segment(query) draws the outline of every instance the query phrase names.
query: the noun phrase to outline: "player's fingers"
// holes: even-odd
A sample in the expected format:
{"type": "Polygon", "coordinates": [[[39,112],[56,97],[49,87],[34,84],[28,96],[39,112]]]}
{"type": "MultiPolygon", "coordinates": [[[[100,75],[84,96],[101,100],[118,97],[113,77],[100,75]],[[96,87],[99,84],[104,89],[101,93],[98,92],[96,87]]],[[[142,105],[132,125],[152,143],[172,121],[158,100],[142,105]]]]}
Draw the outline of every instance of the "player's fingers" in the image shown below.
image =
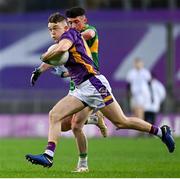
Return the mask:
{"type": "Polygon", "coordinates": [[[30,81],[31,86],[34,86],[35,82],[34,79],[34,75],[32,75],[30,81]]]}

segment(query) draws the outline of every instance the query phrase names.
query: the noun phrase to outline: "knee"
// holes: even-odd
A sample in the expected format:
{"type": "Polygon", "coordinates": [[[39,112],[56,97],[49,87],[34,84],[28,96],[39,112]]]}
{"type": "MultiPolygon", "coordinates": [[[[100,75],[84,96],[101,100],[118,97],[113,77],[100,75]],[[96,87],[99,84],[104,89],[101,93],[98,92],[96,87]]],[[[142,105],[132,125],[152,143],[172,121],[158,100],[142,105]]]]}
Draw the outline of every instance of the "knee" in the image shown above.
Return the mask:
{"type": "Polygon", "coordinates": [[[59,114],[54,110],[52,109],[49,113],[49,122],[56,122],[60,120],[61,120],[61,118],[59,114]]]}
{"type": "Polygon", "coordinates": [[[73,123],[71,126],[72,130],[74,134],[79,133],[83,132],[82,131],[82,129],[80,125],[77,124],[79,123],[73,123]]]}
{"type": "Polygon", "coordinates": [[[115,125],[119,128],[123,129],[128,128],[129,124],[128,119],[126,116],[123,116],[121,119],[121,121],[116,123],[115,125]]]}

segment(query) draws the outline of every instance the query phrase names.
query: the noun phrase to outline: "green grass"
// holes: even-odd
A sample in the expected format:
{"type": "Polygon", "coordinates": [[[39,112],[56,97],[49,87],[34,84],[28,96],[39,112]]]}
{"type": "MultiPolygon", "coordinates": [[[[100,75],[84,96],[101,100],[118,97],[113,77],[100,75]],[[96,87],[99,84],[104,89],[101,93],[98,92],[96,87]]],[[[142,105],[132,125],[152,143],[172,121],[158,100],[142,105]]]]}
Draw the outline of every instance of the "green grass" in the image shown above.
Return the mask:
{"type": "Polygon", "coordinates": [[[46,144],[46,139],[32,139],[28,138],[18,139],[0,139],[0,177],[13,178],[27,177],[28,178],[62,178],[69,178],[73,177],[78,178],[121,178],[125,177],[132,178],[138,177],[147,178],[155,177],[166,178],[180,178],[180,152],[179,148],[180,144],[180,138],[176,138],[176,150],[173,154],[169,154],[164,144],[162,144],[160,140],[156,138],[107,138],[89,139],[89,166],[90,172],[78,174],[70,172],[75,168],[77,160],[77,154],[74,139],[61,139],[56,150],[56,153],[53,167],[49,169],[41,167],[42,166],[32,165],[26,161],[24,156],[28,153],[37,154],[41,153],[44,149],[46,144]]]}

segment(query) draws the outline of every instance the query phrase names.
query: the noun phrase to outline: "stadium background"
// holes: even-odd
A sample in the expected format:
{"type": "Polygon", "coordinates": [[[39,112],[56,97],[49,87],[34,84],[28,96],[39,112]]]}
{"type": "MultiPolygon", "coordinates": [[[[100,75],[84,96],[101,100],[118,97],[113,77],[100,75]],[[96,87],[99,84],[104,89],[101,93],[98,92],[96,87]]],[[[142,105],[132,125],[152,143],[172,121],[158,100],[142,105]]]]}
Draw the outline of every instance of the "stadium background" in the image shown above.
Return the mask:
{"type": "Polygon", "coordinates": [[[28,177],[32,178],[43,177],[87,177],[95,178],[103,177],[108,178],[122,177],[163,178],[180,177],[180,151],[178,146],[180,145],[180,76],[180,53],[179,49],[180,43],[180,0],[0,0],[0,177],[28,177]],[[127,130],[116,131],[116,129],[110,122],[106,120],[108,127],[108,138],[103,139],[96,127],[91,125],[83,127],[88,137],[89,147],[88,155],[90,172],[86,174],[73,174],[69,172],[76,166],[77,158],[77,151],[74,140],[71,132],[63,133],[62,141],[58,145],[53,167],[48,170],[36,166],[32,166],[26,162],[24,156],[28,153],[41,153],[47,142],[48,116],[48,112],[55,103],[62,97],[67,94],[69,86],[68,81],[59,78],[53,75],[48,71],[39,78],[35,87],[31,87],[29,82],[31,73],[40,63],[39,57],[48,47],[52,42],[49,36],[47,28],[47,19],[50,14],[55,11],[59,11],[63,13],[65,9],[77,5],[81,5],[87,9],[87,15],[90,24],[94,24],[97,28],[99,33],[100,47],[100,69],[110,82],[116,97],[126,114],[130,113],[129,106],[127,101],[126,90],[125,76],[135,57],[141,57],[144,61],[147,68],[157,74],[157,78],[166,86],[167,92],[167,97],[156,122],[159,125],[165,123],[169,125],[174,129],[176,138],[176,150],[173,154],[169,154],[165,146],[163,146],[160,140],[145,136],[140,136],[135,131],[127,130]],[[132,138],[137,135],[140,137],[132,138]]]}
{"type": "MultiPolygon", "coordinates": [[[[87,15],[90,24],[94,24],[99,32],[100,46],[100,69],[110,82],[114,93],[118,101],[126,113],[129,113],[129,107],[127,102],[125,76],[128,70],[132,67],[132,63],[135,57],[141,57],[144,61],[146,67],[157,74],[157,78],[165,84],[167,91],[167,97],[161,109],[161,113],[158,117],[157,123],[167,123],[175,129],[175,136],[180,136],[180,91],[180,52],[178,48],[180,45],[180,10],[180,2],[176,0],[106,0],[93,1],[83,0],[76,1],[70,0],[63,1],[53,0],[36,1],[18,0],[1,0],[0,3],[0,100],[0,120],[1,126],[0,137],[17,136],[47,136],[47,131],[48,111],[60,98],[67,94],[68,90],[68,81],[53,75],[48,71],[40,77],[35,87],[31,87],[29,83],[31,73],[40,63],[39,57],[47,48],[52,42],[49,36],[47,28],[47,19],[50,13],[56,11],[64,12],[64,9],[77,5],[81,5],[87,9],[87,15]],[[36,128],[33,124],[36,123],[36,128]]],[[[125,135],[130,133],[126,131],[121,131],[117,133],[114,127],[109,122],[109,135],[125,135]]],[[[98,135],[98,130],[92,126],[85,129],[90,137],[98,135]]],[[[64,134],[71,135],[71,132],[64,134]]]]}

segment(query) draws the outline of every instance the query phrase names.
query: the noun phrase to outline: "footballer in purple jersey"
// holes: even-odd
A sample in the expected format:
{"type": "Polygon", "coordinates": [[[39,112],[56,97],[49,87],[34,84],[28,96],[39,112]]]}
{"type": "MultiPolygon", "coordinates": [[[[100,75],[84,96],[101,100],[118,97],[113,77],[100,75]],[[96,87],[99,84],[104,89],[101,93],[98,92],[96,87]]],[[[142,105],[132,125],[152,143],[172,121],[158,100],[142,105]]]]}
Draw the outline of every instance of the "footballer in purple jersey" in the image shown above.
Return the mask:
{"type": "MultiPolygon", "coordinates": [[[[63,119],[61,125],[61,130],[63,131],[67,131],[72,129],[73,134],[74,134],[77,145],[79,156],[78,162],[75,171],[78,172],[84,172],[88,171],[88,165],[87,158],[88,160],[87,154],[88,148],[86,136],[82,129],[84,125],[91,124],[96,125],[99,129],[103,137],[107,137],[107,127],[104,121],[104,117],[102,113],[98,110],[95,114],[93,108],[90,112],[89,109],[90,108],[86,108],[81,111],[73,115],[71,115],[63,119]]],[[[97,61],[98,43],[97,37],[97,33],[96,29],[86,25],[87,20],[84,9],[83,9],[79,7],[75,7],[66,11],[66,14],[68,18],[68,22],[71,21],[70,26],[74,29],[75,29],[79,32],[81,32],[81,34],[84,38],[83,39],[78,35],[79,39],[84,43],[85,47],[87,50],[89,55],[90,57],[89,50],[84,40],[85,39],[87,43],[93,57],[93,61],[95,63],[95,67],[98,68],[97,61]],[[73,14],[73,18],[69,18],[72,16],[73,14]],[[81,30],[83,30],[83,34],[82,32],[81,30]],[[81,28],[78,27],[81,26],[81,28]]],[[[32,73],[31,84],[34,85],[34,82],[38,79],[39,73],[37,73],[41,70],[44,71],[48,68],[46,63],[41,66],[32,73]]],[[[49,27],[49,31],[52,38],[55,42],[56,46],[59,41],[59,36],[56,35],[55,31],[59,31],[59,29],[55,23],[53,27],[49,27]]],[[[71,79],[70,83],[70,87],[69,96],[75,88],[74,82],[71,79]]],[[[83,77],[83,81],[87,78],[89,78],[92,74],[91,72],[90,74],[83,77]]],[[[93,66],[94,66],[90,59],[89,63],[93,66]]],[[[72,39],[72,35],[71,34],[68,38],[72,39]]],[[[81,45],[81,41],[80,44],[77,40],[77,44],[81,45]]],[[[52,19],[53,22],[57,19],[52,19]]],[[[66,76],[69,76],[69,73],[67,73],[66,76]]],[[[81,50],[80,49],[80,54],[82,54],[81,50]]],[[[82,58],[79,60],[82,61],[82,58]]],[[[87,53],[83,51],[85,54],[87,53]]],[[[51,46],[53,49],[54,47],[51,46]]],[[[57,68],[60,69],[60,67],[57,68]]],[[[64,74],[63,77],[65,77],[64,74]]],[[[90,65],[85,65],[88,66],[90,65]]]]}
{"type": "Polygon", "coordinates": [[[75,85],[78,85],[84,81],[89,77],[87,76],[99,74],[99,71],[97,70],[95,65],[92,59],[91,52],[85,41],[82,37],[80,33],[74,29],[71,28],[63,34],[60,39],[60,40],[65,39],[69,39],[73,44],[71,48],[69,50],[69,58],[65,66],[68,69],[70,76],[75,83],[75,85]]]}
{"type": "MultiPolygon", "coordinates": [[[[56,56],[69,50],[75,61],[69,59],[69,63],[70,62],[74,63],[74,65],[70,64],[67,66],[72,74],[74,73],[74,78],[77,84],[76,88],[71,95],[68,95],[58,101],[53,108],[49,111],[49,122],[48,143],[46,148],[43,154],[36,155],[28,154],[25,156],[28,161],[35,164],[41,165],[45,167],[51,167],[53,164],[53,159],[55,151],[58,141],[61,129],[61,123],[64,118],[76,113],[86,108],[86,107],[91,111],[93,106],[101,111],[117,128],[122,129],[132,129],[152,134],[158,136],[167,147],[170,153],[174,152],[175,148],[175,143],[169,126],[165,125],[158,127],[147,122],[139,118],[126,116],[120,106],[116,100],[113,96],[109,83],[105,77],[100,74],[96,74],[94,67],[90,62],[90,55],[83,44],[78,43],[78,46],[74,46],[75,42],[68,38],[60,39],[56,48],[46,52],[42,56],[42,61],[51,60],[56,56]],[[87,57],[89,56],[89,59],[87,59],[81,54],[77,52],[77,47],[86,53],[87,57]],[[77,74],[79,73],[83,74],[82,78],[77,74]],[[73,71],[75,68],[80,71],[75,72],[73,71]],[[83,82],[85,76],[87,77],[83,82]],[[87,76],[85,75],[87,72],[87,76]]],[[[54,20],[53,22],[49,21],[48,23],[48,27],[51,33],[52,38],[63,37],[63,34],[69,31],[70,32],[65,18],[59,13],[55,13],[50,16],[50,20],[54,20]]]]}

